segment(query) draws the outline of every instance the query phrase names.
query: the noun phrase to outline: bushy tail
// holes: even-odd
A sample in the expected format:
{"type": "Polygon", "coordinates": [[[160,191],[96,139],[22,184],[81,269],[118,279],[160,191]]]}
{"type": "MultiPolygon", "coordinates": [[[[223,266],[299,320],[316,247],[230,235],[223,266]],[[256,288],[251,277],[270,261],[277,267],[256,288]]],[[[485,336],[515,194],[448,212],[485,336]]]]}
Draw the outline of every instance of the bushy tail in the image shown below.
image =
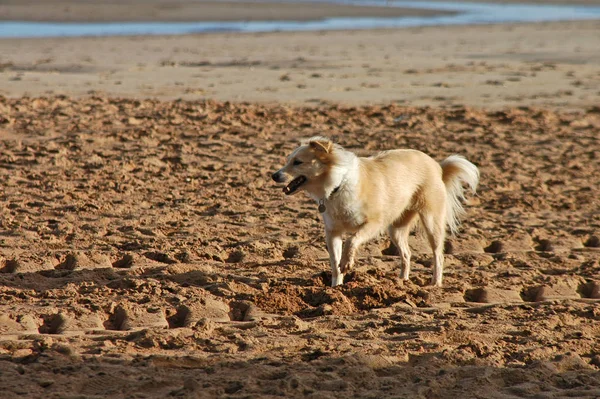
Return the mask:
{"type": "Polygon", "coordinates": [[[451,155],[440,163],[443,171],[442,178],[447,191],[447,212],[447,223],[451,234],[455,234],[458,230],[461,218],[465,212],[462,203],[465,197],[465,189],[463,184],[466,184],[473,194],[475,193],[479,180],[479,170],[475,165],[462,156],[458,155],[451,155]]]}

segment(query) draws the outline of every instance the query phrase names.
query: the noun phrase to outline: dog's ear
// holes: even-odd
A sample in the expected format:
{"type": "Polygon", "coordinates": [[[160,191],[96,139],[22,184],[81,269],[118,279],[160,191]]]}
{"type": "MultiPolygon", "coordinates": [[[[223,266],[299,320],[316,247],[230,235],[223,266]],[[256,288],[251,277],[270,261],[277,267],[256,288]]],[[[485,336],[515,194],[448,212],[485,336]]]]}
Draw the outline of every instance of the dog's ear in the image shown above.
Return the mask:
{"type": "Polygon", "coordinates": [[[333,147],[333,143],[330,141],[325,139],[321,139],[319,140],[314,140],[309,142],[309,145],[311,149],[318,153],[330,153],[333,147]]]}

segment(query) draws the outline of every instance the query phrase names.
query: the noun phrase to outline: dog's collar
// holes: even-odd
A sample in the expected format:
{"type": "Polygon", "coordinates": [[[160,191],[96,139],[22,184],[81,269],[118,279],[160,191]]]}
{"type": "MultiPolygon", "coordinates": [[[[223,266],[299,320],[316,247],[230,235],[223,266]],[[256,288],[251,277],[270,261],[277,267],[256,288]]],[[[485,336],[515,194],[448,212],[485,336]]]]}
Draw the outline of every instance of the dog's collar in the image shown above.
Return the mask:
{"type": "Polygon", "coordinates": [[[343,183],[342,181],[342,183],[332,190],[328,197],[324,198],[319,201],[318,209],[320,213],[324,213],[326,211],[325,200],[327,200],[329,199],[337,193],[340,189],[343,183]]]}
{"type": "Polygon", "coordinates": [[[338,192],[342,185],[341,183],[340,185],[339,185],[332,191],[327,199],[331,198],[334,195],[338,192]]]}

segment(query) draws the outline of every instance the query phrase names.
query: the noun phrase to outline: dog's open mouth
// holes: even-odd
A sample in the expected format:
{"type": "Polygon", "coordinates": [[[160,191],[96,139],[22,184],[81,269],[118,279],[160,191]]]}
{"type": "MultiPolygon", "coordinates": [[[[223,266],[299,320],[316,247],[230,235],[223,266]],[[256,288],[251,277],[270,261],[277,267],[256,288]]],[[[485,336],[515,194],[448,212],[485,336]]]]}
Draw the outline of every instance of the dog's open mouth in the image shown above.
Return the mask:
{"type": "Polygon", "coordinates": [[[305,176],[299,176],[291,181],[283,190],[283,192],[287,195],[289,195],[295,192],[299,187],[303,185],[306,181],[307,180],[305,176]]]}

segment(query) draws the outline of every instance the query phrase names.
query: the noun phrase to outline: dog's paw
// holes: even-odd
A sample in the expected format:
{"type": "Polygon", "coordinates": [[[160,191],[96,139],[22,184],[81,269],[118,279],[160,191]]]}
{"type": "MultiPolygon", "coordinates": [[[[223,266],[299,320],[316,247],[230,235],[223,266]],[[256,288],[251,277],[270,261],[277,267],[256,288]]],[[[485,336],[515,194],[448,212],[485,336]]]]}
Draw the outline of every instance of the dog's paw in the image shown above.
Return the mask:
{"type": "Polygon", "coordinates": [[[340,274],[337,276],[332,277],[331,287],[335,287],[343,284],[343,274],[340,274]]]}
{"type": "Polygon", "coordinates": [[[340,262],[340,272],[343,274],[347,273],[352,269],[354,261],[350,260],[346,262],[340,262]]]}

